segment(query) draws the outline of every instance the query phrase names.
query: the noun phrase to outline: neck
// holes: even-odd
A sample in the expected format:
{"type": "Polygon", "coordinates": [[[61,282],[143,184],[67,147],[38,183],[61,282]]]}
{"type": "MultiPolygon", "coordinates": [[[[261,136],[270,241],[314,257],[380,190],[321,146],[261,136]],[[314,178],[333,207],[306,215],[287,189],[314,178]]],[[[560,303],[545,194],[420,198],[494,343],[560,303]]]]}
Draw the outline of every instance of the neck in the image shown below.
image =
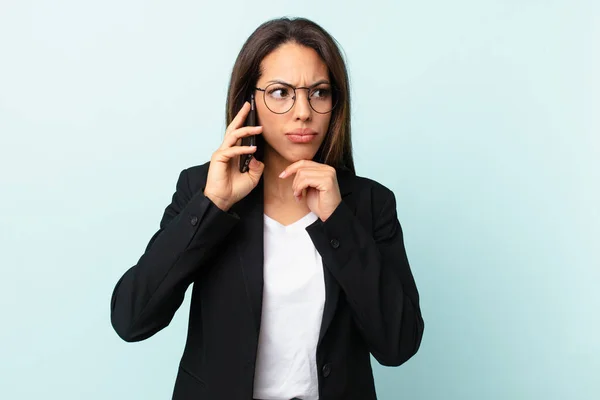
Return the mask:
{"type": "Polygon", "coordinates": [[[279,178],[280,173],[291,164],[290,162],[279,155],[272,149],[266,146],[264,156],[264,160],[265,168],[263,172],[264,186],[264,193],[265,203],[285,204],[292,205],[298,205],[294,197],[292,187],[294,176],[289,176],[285,178],[279,178]]]}

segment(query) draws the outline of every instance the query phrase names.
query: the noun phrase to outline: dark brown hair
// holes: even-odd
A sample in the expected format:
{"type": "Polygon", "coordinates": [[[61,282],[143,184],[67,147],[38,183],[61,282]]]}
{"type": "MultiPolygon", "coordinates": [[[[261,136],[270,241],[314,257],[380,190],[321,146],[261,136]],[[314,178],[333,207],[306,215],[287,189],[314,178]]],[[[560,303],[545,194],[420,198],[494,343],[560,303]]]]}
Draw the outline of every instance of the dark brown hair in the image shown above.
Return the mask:
{"type": "MultiPolygon", "coordinates": [[[[316,23],[304,18],[289,18],[285,17],[268,21],[259,26],[245,42],[234,64],[228,89],[226,109],[226,126],[228,126],[244,104],[248,99],[261,75],[260,64],[265,57],[280,46],[291,42],[314,49],[328,67],[331,84],[335,88],[334,99],[337,103],[332,113],[328,131],[322,144],[313,160],[355,173],[352,151],[350,117],[350,96],[348,75],[345,63],[335,39],[316,23]]],[[[255,157],[259,160],[263,161],[264,138],[259,134],[255,157]]]]}

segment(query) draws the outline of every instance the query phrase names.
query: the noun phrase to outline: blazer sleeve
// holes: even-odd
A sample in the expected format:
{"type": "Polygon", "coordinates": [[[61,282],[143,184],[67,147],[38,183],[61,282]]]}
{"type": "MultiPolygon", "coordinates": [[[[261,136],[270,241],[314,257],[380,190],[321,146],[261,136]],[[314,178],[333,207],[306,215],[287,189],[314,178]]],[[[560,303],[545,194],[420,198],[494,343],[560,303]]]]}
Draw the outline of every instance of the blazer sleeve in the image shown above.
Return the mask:
{"type": "Polygon", "coordinates": [[[316,225],[312,232],[315,237],[314,241],[328,268],[343,290],[357,326],[366,342],[371,353],[382,366],[399,366],[413,356],[419,348],[424,330],[424,325],[419,304],[419,294],[409,264],[404,246],[402,229],[397,218],[395,195],[386,187],[383,201],[375,205],[374,209],[381,210],[378,217],[374,221],[373,232],[368,232],[343,200],[326,222],[316,225]]]}
{"type": "Polygon", "coordinates": [[[169,325],[176,311],[182,304],[186,290],[194,279],[196,272],[206,267],[212,254],[212,250],[224,239],[240,219],[236,214],[221,210],[203,194],[203,189],[194,194],[190,189],[187,170],[183,170],[178,179],[171,203],[166,207],[158,230],[151,238],[144,252],[134,266],[127,270],[114,287],[111,300],[111,323],[118,335],[124,340],[130,342],[144,340],[169,325]]]}

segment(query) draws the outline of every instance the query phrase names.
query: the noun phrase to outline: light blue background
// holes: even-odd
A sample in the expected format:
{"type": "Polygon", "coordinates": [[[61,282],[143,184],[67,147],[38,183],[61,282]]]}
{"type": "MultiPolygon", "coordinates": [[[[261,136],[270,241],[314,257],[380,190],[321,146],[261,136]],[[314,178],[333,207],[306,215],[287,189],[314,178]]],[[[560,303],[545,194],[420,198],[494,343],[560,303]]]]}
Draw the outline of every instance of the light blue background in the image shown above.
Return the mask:
{"type": "Polygon", "coordinates": [[[174,191],[176,179],[183,168],[208,161],[224,135],[225,95],[232,64],[243,42],[262,21],[284,15],[309,17],[322,25],[342,44],[351,76],[354,148],[358,174],[375,179],[395,191],[411,263],[421,296],[426,329],[420,353],[400,368],[374,367],[380,399],[600,399],[600,138],[600,9],[598,1],[484,1],[480,0],[364,2],[278,1],[147,1],[3,0],[0,6],[0,264],[1,268],[0,399],[169,399],[187,330],[189,296],[169,327],[145,342],[131,344],[121,341],[110,327],[109,300],[116,281],[141,255],[174,191]]]}

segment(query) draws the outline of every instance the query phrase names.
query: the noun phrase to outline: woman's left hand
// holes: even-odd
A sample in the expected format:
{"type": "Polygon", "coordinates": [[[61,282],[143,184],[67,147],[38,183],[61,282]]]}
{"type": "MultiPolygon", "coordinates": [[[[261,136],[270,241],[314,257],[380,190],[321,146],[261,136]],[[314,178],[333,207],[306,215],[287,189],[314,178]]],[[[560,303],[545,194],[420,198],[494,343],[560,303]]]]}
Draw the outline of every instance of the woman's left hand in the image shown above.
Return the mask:
{"type": "Polygon", "coordinates": [[[342,201],[335,168],[328,165],[319,163],[309,160],[302,160],[294,163],[289,166],[283,171],[279,177],[284,179],[295,174],[293,185],[294,195],[298,201],[305,195],[308,207],[324,222],[335,210],[342,201]]]}

